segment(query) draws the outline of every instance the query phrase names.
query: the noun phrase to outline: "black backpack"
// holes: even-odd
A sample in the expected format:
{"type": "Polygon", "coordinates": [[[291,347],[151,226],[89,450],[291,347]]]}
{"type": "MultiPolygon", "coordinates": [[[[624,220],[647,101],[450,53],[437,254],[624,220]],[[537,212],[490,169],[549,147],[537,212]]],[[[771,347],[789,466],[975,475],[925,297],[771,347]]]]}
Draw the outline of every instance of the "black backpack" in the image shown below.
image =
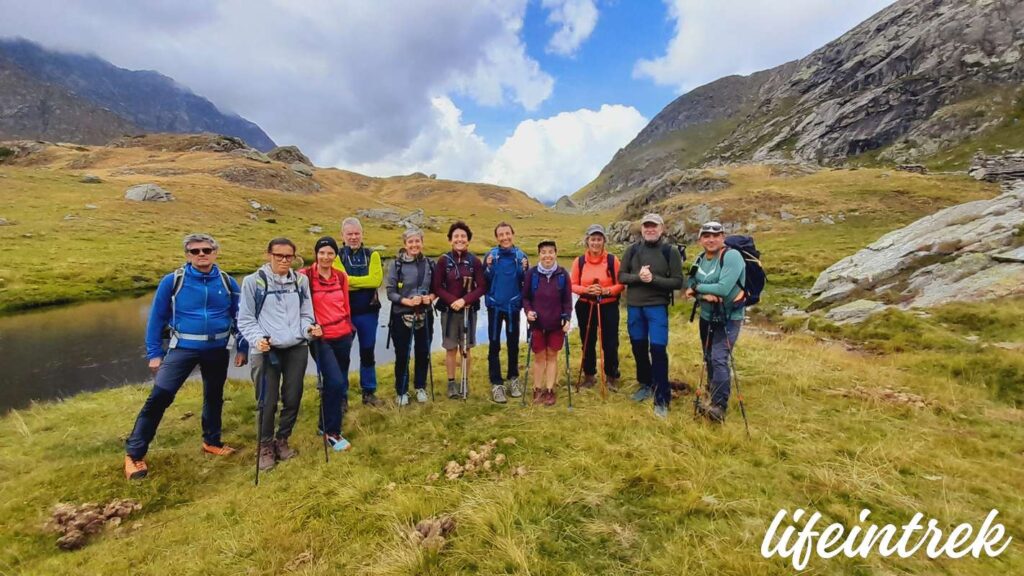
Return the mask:
{"type": "MultiPolygon", "coordinates": [[[[616,284],[618,281],[615,275],[614,268],[614,257],[611,253],[607,253],[607,277],[613,280],[616,284]]],[[[577,273],[576,284],[582,284],[582,274],[583,268],[586,262],[585,254],[578,257],[577,266],[577,273]]]]}
{"type": "Polygon", "coordinates": [[[764,288],[767,280],[767,275],[760,260],[761,252],[756,248],[754,240],[751,236],[734,235],[726,237],[725,242],[727,249],[733,249],[739,251],[745,263],[745,284],[738,284],[745,294],[744,301],[744,306],[753,306],[759,303],[764,288]]]}

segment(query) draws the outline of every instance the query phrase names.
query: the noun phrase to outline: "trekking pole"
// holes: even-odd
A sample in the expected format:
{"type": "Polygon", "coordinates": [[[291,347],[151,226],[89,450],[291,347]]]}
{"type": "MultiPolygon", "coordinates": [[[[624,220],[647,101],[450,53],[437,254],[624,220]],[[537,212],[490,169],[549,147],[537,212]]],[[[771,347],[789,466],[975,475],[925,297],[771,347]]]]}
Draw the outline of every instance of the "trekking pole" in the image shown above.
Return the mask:
{"type": "Polygon", "coordinates": [[[571,376],[570,375],[570,360],[569,341],[568,332],[563,332],[566,362],[566,373],[568,393],[568,410],[573,411],[571,376]]]}
{"type": "Polygon", "coordinates": [[[324,449],[325,463],[329,463],[329,455],[325,415],[323,398],[324,394],[324,388],[321,367],[320,369],[317,348],[319,341],[314,341],[310,349],[310,353],[314,361],[316,367],[317,379],[317,388],[319,395],[319,405],[320,427],[324,449]]]}
{"type": "Polygon", "coordinates": [[[521,396],[521,403],[522,407],[526,407],[526,392],[531,389],[529,387],[530,363],[532,347],[532,326],[528,321],[527,334],[527,357],[526,364],[525,381],[523,393],[521,396]]]}
{"type": "Polygon", "coordinates": [[[707,377],[707,386],[708,396],[710,400],[710,387],[711,385],[708,364],[708,357],[710,353],[711,343],[713,339],[713,332],[714,326],[712,322],[708,322],[707,327],[707,333],[702,348],[702,368],[698,386],[695,390],[694,407],[694,417],[697,417],[701,409],[701,396],[705,383],[705,377],[707,377]]]}
{"type": "MultiPolygon", "coordinates": [[[[260,389],[258,399],[257,439],[255,479],[254,483],[255,487],[259,485],[259,464],[261,448],[261,439],[262,421],[264,416],[266,383],[266,372],[268,363],[276,363],[276,357],[272,356],[273,350],[267,352],[262,360],[260,371],[260,389]]],[[[269,342],[270,336],[264,336],[264,340],[269,342]]]]}
{"type": "MultiPolygon", "coordinates": [[[[599,297],[596,305],[597,311],[597,318],[598,324],[596,345],[600,355],[600,375],[601,381],[600,392],[602,400],[607,400],[608,394],[608,390],[606,380],[605,358],[604,349],[603,331],[600,306],[601,306],[600,297],[599,297]]],[[[584,349],[584,354],[587,352],[584,349]]]]}
{"type": "MultiPolygon", "coordinates": [[[[746,433],[748,440],[751,438],[749,430],[749,425],[745,409],[744,401],[738,380],[738,375],[736,371],[733,356],[733,349],[731,340],[729,335],[727,319],[724,319],[723,326],[725,332],[727,348],[729,352],[729,363],[733,376],[733,382],[736,388],[738,404],[739,404],[741,415],[743,419],[746,433]]],[[[723,315],[724,313],[724,304],[723,306],[723,315]]]]}
{"type": "Polygon", "coordinates": [[[467,373],[468,359],[468,335],[470,323],[470,310],[467,306],[463,308],[464,322],[464,328],[462,336],[462,355],[461,378],[462,398],[465,402],[468,398],[468,385],[469,381],[467,373]]]}
{"type": "Polygon", "coordinates": [[[429,315],[424,312],[424,330],[427,341],[427,357],[429,378],[430,382],[431,398],[432,402],[436,401],[434,389],[434,382],[432,368],[432,346],[433,324],[434,317],[432,305],[428,305],[429,315]]]}
{"type": "Polygon", "coordinates": [[[593,301],[588,300],[589,310],[587,316],[587,322],[582,334],[582,339],[583,347],[581,357],[581,361],[578,373],[577,382],[577,391],[581,384],[584,372],[584,366],[588,350],[589,338],[591,331],[595,305],[593,301]]]}

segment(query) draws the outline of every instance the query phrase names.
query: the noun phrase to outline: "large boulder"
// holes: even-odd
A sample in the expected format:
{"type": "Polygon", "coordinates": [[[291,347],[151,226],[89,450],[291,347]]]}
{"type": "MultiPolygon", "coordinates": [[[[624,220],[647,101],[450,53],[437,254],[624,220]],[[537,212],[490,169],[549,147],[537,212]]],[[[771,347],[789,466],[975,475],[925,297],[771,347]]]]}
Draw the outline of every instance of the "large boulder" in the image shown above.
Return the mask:
{"type": "Polygon", "coordinates": [[[831,309],[826,315],[827,319],[837,324],[849,324],[862,322],[874,314],[884,310],[889,307],[882,303],[869,300],[857,300],[831,309]]]}
{"type": "Polygon", "coordinates": [[[816,298],[811,308],[818,308],[845,301],[865,291],[896,291],[903,307],[933,306],[953,300],[976,300],[1024,293],[1024,264],[1016,261],[1020,232],[1024,227],[1024,181],[994,199],[970,202],[947,208],[888,234],[855,254],[841,260],[820,274],[811,291],[816,298]]]}
{"type": "Polygon", "coordinates": [[[294,162],[290,164],[290,169],[296,173],[309,178],[312,178],[314,174],[312,168],[308,165],[304,163],[298,162],[294,162]]]}
{"type": "Polygon", "coordinates": [[[174,197],[170,192],[154,184],[149,183],[134,186],[126,190],[124,198],[133,201],[156,201],[160,202],[173,201],[174,197]]]}
{"type": "Polygon", "coordinates": [[[973,159],[969,174],[979,180],[994,182],[1008,181],[1024,179],[1024,151],[1016,151],[1012,150],[1000,155],[992,155],[976,154],[973,159]]]}
{"type": "Polygon", "coordinates": [[[305,164],[311,167],[313,166],[312,162],[302,153],[298,147],[294,146],[278,146],[270,151],[267,155],[273,160],[279,161],[286,164],[299,163],[305,164]]]}

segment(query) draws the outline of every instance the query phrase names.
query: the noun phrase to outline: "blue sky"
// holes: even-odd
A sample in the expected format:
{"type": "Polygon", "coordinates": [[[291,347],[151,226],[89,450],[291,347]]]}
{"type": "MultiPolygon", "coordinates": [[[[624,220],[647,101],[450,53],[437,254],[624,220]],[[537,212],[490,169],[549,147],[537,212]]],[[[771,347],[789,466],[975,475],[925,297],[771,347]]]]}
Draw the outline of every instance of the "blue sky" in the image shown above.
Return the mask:
{"type": "Polygon", "coordinates": [[[0,0],[0,36],[21,36],[53,49],[94,54],[124,68],[158,70],[219,106],[256,122],[279,144],[296,144],[320,166],[335,166],[375,176],[424,172],[450,179],[488,182],[520,189],[546,202],[581,188],[667,104],[686,91],[729,74],[747,74],[805,56],[888,5],[892,0],[607,0],[212,0],[182,3],[178,0],[81,0],[77,2],[0,0]]]}

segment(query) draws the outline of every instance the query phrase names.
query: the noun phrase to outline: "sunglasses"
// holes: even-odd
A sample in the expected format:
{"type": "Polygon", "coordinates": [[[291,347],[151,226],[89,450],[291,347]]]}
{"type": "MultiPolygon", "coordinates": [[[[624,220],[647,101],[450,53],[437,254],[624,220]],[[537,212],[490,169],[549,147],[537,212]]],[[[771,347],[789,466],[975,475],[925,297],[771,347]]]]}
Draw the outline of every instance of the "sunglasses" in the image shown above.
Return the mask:
{"type": "Polygon", "coordinates": [[[202,248],[192,248],[187,250],[188,253],[194,256],[201,254],[206,255],[212,254],[216,250],[213,248],[206,247],[202,248]]]}
{"type": "Polygon", "coordinates": [[[284,255],[286,254],[271,253],[274,259],[281,261],[289,262],[294,261],[295,255],[291,254],[284,255]]]}

